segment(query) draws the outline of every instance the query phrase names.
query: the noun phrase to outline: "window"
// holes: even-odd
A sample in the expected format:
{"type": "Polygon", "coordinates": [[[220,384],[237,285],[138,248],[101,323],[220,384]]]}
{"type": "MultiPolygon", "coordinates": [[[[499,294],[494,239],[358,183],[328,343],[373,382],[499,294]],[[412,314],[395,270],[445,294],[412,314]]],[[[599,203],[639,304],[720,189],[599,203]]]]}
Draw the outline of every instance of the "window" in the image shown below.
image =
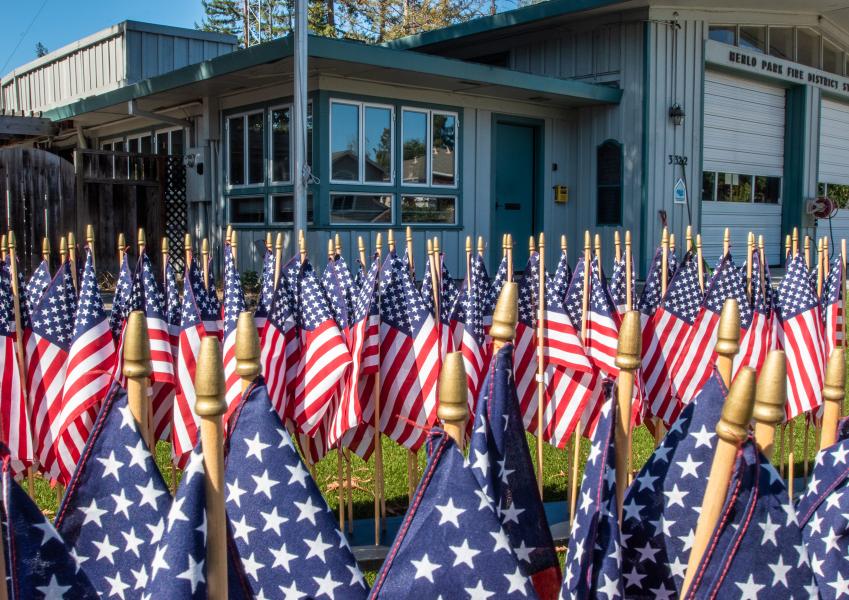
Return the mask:
{"type": "Polygon", "coordinates": [[[843,75],[843,64],[844,60],[842,51],[834,44],[823,38],[822,59],[822,66],[823,70],[839,75],[843,75]]]}
{"type": "Polygon", "coordinates": [[[709,39],[720,42],[732,45],[736,44],[736,26],[730,25],[711,25],[709,28],[709,39]]]}
{"type": "Polygon", "coordinates": [[[794,50],[794,36],[792,27],[769,27],[769,54],[776,57],[793,61],[795,57],[794,50]]]}
{"type": "Polygon", "coordinates": [[[704,172],[702,182],[702,201],[714,201],[750,203],[781,204],[781,192],[782,178],[774,176],[752,175],[717,172],[704,172]]]}
{"type": "Polygon", "coordinates": [[[252,184],[263,184],[265,179],[264,166],[264,118],[262,110],[248,114],[235,116],[227,118],[228,185],[233,186],[252,184]]]}
{"type": "Polygon", "coordinates": [[[393,223],[392,207],[393,195],[338,193],[330,193],[330,224],[354,224],[358,223],[367,224],[381,223],[388,224],[393,223]]]}
{"type": "Polygon", "coordinates": [[[404,195],[401,201],[401,224],[443,224],[452,225],[456,224],[456,197],[450,196],[412,196],[404,195]]]}
{"type": "Polygon", "coordinates": [[[270,115],[270,142],[271,164],[271,182],[291,182],[291,148],[290,131],[291,105],[279,108],[272,109],[270,115]]]}
{"type": "Polygon", "coordinates": [[[820,68],[820,36],[812,29],[799,27],[797,30],[797,47],[796,45],[797,55],[796,60],[800,63],[815,68],[820,68]]]}
{"type": "Polygon", "coordinates": [[[758,26],[740,26],[739,33],[739,44],[742,48],[764,52],[766,45],[766,27],[758,26]]]}
{"type": "Polygon", "coordinates": [[[728,173],[718,173],[717,196],[717,201],[736,202],[751,202],[752,194],[752,176],[728,173]]]}
{"type": "Polygon", "coordinates": [[[849,208],[849,185],[844,184],[826,183],[818,183],[818,194],[822,196],[826,196],[835,202],[837,207],[842,209],[849,208]]]}
{"type": "Polygon", "coordinates": [[[128,152],[133,153],[150,154],[153,152],[151,135],[148,134],[135,137],[128,138],[128,152]]]}
{"type": "Polygon", "coordinates": [[[779,204],[781,195],[781,177],[755,176],[755,182],[753,202],[757,203],[779,204]]]}
{"type": "Polygon", "coordinates": [[[597,225],[620,225],[622,221],[622,145],[614,140],[607,140],[597,147],[597,225]]]}
{"type": "Polygon", "coordinates": [[[458,117],[456,113],[446,111],[402,108],[402,185],[419,185],[437,187],[457,187],[457,147],[458,117]]]}
{"type": "Polygon", "coordinates": [[[254,197],[234,196],[229,198],[230,208],[229,221],[234,224],[265,224],[265,198],[261,196],[254,197]]]}
{"type": "Polygon", "coordinates": [[[331,104],[330,144],[331,148],[331,180],[335,182],[348,182],[382,184],[392,184],[393,111],[391,107],[364,103],[333,100],[331,104]]]}
{"type": "Polygon", "coordinates": [[[159,154],[174,155],[183,155],[185,150],[184,137],[184,129],[173,129],[171,130],[161,131],[156,133],[155,142],[156,140],[155,153],[159,154]]]}
{"type": "Polygon", "coordinates": [[[713,201],[715,197],[716,179],[716,172],[703,172],[702,183],[702,201],[713,201]]]}
{"type": "MultiPolygon", "coordinates": [[[[294,219],[294,206],[292,194],[272,195],[272,214],[271,221],[276,224],[291,224],[294,219]]],[[[309,224],[313,224],[313,198],[310,193],[307,198],[307,220],[309,224]]]]}

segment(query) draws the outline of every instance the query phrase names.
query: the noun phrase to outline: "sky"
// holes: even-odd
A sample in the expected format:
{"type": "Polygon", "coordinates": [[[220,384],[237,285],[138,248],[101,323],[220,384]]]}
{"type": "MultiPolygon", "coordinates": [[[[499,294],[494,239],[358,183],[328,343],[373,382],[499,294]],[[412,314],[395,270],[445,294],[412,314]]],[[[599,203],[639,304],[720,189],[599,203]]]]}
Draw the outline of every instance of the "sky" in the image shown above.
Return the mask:
{"type": "Polygon", "coordinates": [[[191,28],[202,19],[203,12],[200,0],[30,0],[14,3],[10,0],[0,2],[3,6],[3,34],[0,39],[0,74],[5,74],[35,58],[36,43],[41,42],[51,51],[103,29],[125,20],[133,20],[191,28]]]}

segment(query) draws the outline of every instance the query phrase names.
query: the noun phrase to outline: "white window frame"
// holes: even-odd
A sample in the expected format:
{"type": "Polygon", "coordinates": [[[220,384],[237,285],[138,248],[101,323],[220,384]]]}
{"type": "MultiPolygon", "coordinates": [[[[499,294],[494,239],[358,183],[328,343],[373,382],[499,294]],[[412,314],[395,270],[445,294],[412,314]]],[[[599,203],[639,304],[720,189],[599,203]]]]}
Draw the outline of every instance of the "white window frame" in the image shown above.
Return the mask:
{"type": "MultiPolygon", "coordinates": [[[[268,175],[267,173],[264,174],[263,181],[252,183],[248,182],[249,174],[249,158],[247,118],[252,115],[259,114],[263,114],[263,122],[265,125],[265,108],[245,111],[225,116],[226,156],[226,164],[225,177],[227,189],[239,189],[248,188],[265,185],[268,175]],[[243,133],[244,152],[243,161],[243,171],[245,183],[241,184],[232,184],[229,179],[230,165],[230,134],[229,129],[230,121],[237,118],[241,118],[244,124],[243,133]]],[[[265,169],[267,157],[263,157],[261,161],[265,169]]],[[[263,152],[265,152],[265,144],[263,143],[263,152]]],[[[265,141],[265,135],[263,135],[263,142],[265,141]]]]}
{"type": "Polygon", "coordinates": [[[126,136],[126,147],[127,147],[125,151],[129,152],[129,146],[133,141],[138,140],[139,142],[139,149],[138,153],[142,153],[141,150],[141,140],[146,137],[151,138],[151,149],[153,149],[155,141],[150,131],[126,136]]]}
{"type": "MultiPolygon", "coordinates": [[[[185,128],[177,126],[177,127],[158,129],[154,131],[153,144],[153,148],[157,149],[157,137],[162,133],[168,134],[168,138],[167,153],[168,155],[172,154],[173,147],[172,142],[174,132],[179,132],[183,133],[185,143],[185,128]]],[[[187,146],[184,143],[184,150],[187,146]]]]}
{"type": "MultiPolygon", "coordinates": [[[[426,127],[426,183],[416,183],[404,182],[402,174],[401,186],[407,188],[429,188],[455,190],[459,188],[459,154],[458,147],[460,123],[459,113],[455,111],[408,106],[402,106],[400,119],[401,125],[401,140],[403,145],[404,136],[403,127],[403,115],[405,111],[425,114],[427,118],[426,127]],[[450,185],[433,184],[432,163],[433,141],[433,118],[434,114],[439,115],[453,116],[455,121],[454,175],[454,183],[450,185]]],[[[425,195],[439,195],[437,194],[421,194],[425,195]]],[[[399,160],[403,161],[402,154],[399,160]]]]}
{"type": "Polygon", "coordinates": [[[396,212],[396,195],[390,191],[385,192],[381,191],[370,192],[362,191],[334,190],[329,192],[328,223],[336,226],[345,225],[356,226],[391,227],[395,224],[396,212]],[[333,221],[333,196],[388,196],[390,199],[390,220],[386,223],[354,222],[347,222],[341,223],[333,221]]]}
{"type": "MultiPolygon", "coordinates": [[[[777,203],[756,203],[759,204],[768,204],[776,206],[783,206],[783,176],[746,173],[738,173],[727,171],[706,170],[702,173],[715,173],[712,197],[710,201],[719,202],[718,197],[719,174],[727,174],[741,176],[747,176],[752,178],[751,192],[748,204],[755,204],[754,200],[755,190],[755,181],[757,177],[779,178],[779,195],[777,203]]],[[[724,201],[722,202],[736,203],[732,201],[724,201]]]]}
{"type": "MultiPolygon", "coordinates": [[[[421,193],[413,192],[400,193],[399,200],[399,205],[400,209],[399,220],[399,225],[443,227],[455,226],[459,224],[459,216],[458,212],[459,196],[454,194],[421,193]],[[454,200],[455,215],[454,222],[450,223],[430,222],[405,222],[403,219],[403,198],[406,196],[417,196],[437,198],[449,198],[454,200]]],[[[448,186],[434,186],[438,188],[448,186]]]]}
{"type": "Polygon", "coordinates": [[[345,104],[358,107],[358,180],[341,180],[333,179],[332,145],[328,142],[328,149],[330,161],[330,183],[344,185],[363,185],[385,187],[393,187],[395,183],[395,109],[393,105],[371,102],[352,100],[340,98],[329,98],[329,127],[328,140],[332,143],[333,123],[333,104],[345,104]],[[367,108],[375,108],[388,110],[390,114],[390,178],[389,182],[373,181],[365,180],[365,113],[367,108]]]}
{"type": "Polygon", "coordinates": [[[269,185],[293,185],[293,180],[292,176],[293,168],[293,137],[291,127],[292,114],[294,109],[292,103],[284,103],[271,106],[268,109],[267,121],[268,139],[267,176],[269,185]],[[288,147],[289,145],[289,178],[285,180],[273,180],[274,146],[272,124],[273,112],[279,110],[288,109],[290,114],[290,129],[288,147]]]}

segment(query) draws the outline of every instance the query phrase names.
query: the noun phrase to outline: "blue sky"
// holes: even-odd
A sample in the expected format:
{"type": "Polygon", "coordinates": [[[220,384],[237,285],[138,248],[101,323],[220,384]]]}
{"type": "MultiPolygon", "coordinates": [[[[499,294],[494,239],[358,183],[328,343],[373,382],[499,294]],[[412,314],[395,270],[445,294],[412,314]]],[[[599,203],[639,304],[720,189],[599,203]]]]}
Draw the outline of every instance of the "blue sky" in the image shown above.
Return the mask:
{"type": "Polygon", "coordinates": [[[0,74],[4,74],[34,58],[36,42],[41,42],[51,51],[97,31],[125,20],[135,20],[194,28],[194,23],[201,20],[203,12],[200,0],[28,0],[24,2],[4,2],[2,22],[4,34],[0,38],[0,67],[0,74]]]}

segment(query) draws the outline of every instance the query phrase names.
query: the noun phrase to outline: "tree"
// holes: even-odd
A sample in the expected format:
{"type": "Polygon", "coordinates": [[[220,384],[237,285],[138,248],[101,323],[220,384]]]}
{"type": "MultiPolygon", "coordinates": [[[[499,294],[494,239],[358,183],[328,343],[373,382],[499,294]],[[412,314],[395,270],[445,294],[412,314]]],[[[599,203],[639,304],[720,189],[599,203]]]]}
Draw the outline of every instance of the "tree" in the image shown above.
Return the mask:
{"type": "MultiPolygon", "coordinates": [[[[251,44],[281,37],[289,34],[293,29],[295,6],[294,0],[249,0],[249,28],[251,44]]],[[[201,0],[205,15],[202,22],[194,24],[197,29],[228,34],[236,36],[241,47],[245,47],[245,27],[244,0],[201,0]]],[[[308,6],[308,19],[310,32],[319,35],[335,37],[336,32],[332,22],[333,12],[327,7],[333,3],[326,0],[310,0],[308,6]]]]}
{"type": "Polygon", "coordinates": [[[37,42],[35,48],[36,57],[42,57],[46,55],[49,51],[47,47],[41,42],[37,42]]]}

